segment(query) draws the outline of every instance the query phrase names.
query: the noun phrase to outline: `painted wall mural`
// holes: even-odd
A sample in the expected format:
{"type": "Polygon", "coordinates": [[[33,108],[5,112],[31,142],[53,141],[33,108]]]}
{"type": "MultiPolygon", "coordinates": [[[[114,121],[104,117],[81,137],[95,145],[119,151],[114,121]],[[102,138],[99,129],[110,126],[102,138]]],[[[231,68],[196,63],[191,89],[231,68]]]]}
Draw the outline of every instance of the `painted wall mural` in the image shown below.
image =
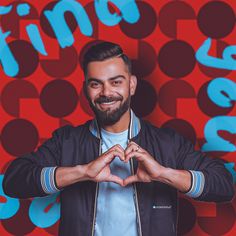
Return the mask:
{"type": "MultiPolygon", "coordinates": [[[[93,115],[82,91],[83,73],[81,67],[81,59],[87,47],[101,40],[112,41],[121,45],[132,60],[133,72],[139,79],[136,95],[132,98],[132,107],[137,115],[160,127],[171,127],[192,141],[198,149],[206,152],[214,158],[222,158],[236,183],[236,110],[235,106],[236,96],[236,2],[231,0],[219,1],[196,0],[192,1],[148,0],[105,0],[17,1],[1,0],[0,5],[0,169],[0,235],[46,235],[57,235],[60,216],[60,202],[59,193],[42,198],[34,198],[25,200],[10,198],[3,193],[2,182],[5,171],[11,161],[28,152],[34,151],[40,145],[49,138],[55,129],[68,124],[76,126],[92,118],[93,115]]],[[[230,203],[221,204],[196,202],[180,194],[178,234],[190,236],[222,235],[231,236],[236,234],[236,198],[230,203]]]]}

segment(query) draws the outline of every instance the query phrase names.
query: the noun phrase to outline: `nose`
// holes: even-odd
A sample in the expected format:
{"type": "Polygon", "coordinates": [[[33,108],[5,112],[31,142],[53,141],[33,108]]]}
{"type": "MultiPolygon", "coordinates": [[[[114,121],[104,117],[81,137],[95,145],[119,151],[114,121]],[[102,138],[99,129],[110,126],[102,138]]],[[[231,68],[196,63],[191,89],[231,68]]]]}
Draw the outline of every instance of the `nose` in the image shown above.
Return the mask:
{"type": "Polygon", "coordinates": [[[102,87],[102,89],[100,93],[100,95],[108,97],[111,96],[112,93],[112,89],[110,85],[106,83],[104,83],[102,87]]]}

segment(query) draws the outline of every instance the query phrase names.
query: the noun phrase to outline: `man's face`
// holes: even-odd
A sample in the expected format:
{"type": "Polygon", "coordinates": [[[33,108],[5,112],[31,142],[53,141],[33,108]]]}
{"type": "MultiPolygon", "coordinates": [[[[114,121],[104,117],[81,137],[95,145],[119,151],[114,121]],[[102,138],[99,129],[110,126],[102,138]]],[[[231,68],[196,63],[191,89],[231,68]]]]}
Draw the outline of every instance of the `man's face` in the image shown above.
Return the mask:
{"type": "Polygon", "coordinates": [[[137,81],[135,76],[130,75],[127,67],[124,62],[121,58],[112,58],[104,61],[100,61],[90,62],[87,69],[87,84],[86,82],[87,95],[90,105],[94,112],[98,120],[104,125],[110,125],[115,124],[128,109],[129,110],[131,97],[135,91],[137,81]]]}

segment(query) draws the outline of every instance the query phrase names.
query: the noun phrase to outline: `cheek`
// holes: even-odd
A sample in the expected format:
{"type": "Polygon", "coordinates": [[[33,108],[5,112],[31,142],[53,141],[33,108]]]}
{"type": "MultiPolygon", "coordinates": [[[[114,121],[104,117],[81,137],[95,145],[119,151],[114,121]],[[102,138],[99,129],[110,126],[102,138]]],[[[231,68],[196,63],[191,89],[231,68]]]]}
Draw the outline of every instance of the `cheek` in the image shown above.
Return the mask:
{"type": "Polygon", "coordinates": [[[118,88],[120,89],[115,89],[113,92],[113,96],[122,96],[124,99],[127,95],[127,91],[128,90],[124,89],[118,88]]]}
{"type": "Polygon", "coordinates": [[[130,95],[131,91],[128,86],[128,88],[127,89],[127,86],[124,90],[123,88],[122,94],[124,97],[128,97],[130,95]]]}
{"type": "Polygon", "coordinates": [[[116,92],[120,94],[124,97],[127,97],[128,96],[130,92],[130,88],[129,84],[125,84],[125,85],[119,87],[116,91],[116,92]]]}
{"type": "Polygon", "coordinates": [[[126,98],[127,97],[128,97],[131,92],[131,89],[128,84],[127,87],[124,88],[122,92],[126,98]]]}
{"type": "Polygon", "coordinates": [[[87,96],[86,96],[88,101],[92,102],[93,104],[95,97],[94,93],[88,90],[87,91],[87,96]]]}
{"type": "Polygon", "coordinates": [[[88,88],[87,90],[87,94],[90,99],[93,100],[94,100],[95,96],[96,97],[98,93],[95,89],[88,88]]]}

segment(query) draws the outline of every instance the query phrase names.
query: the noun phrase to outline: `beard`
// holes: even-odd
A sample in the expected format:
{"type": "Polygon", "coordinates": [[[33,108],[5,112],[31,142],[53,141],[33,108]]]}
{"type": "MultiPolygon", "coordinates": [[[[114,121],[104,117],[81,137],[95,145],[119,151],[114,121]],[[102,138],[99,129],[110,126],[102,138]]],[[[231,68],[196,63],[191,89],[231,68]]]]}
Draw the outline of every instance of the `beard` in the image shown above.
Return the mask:
{"type": "MultiPolygon", "coordinates": [[[[131,98],[130,93],[128,97],[123,103],[121,103],[119,107],[113,110],[109,109],[103,111],[96,107],[96,105],[94,105],[90,99],[88,99],[91,108],[95,114],[96,117],[100,125],[105,126],[113,125],[117,122],[119,121],[122,116],[130,107],[131,98]]],[[[123,99],[123,97],[122,96],[112,97],[101,96],[94,101],[95,104],[98,103],[117,101],[122,101],[123,99]]]]}

